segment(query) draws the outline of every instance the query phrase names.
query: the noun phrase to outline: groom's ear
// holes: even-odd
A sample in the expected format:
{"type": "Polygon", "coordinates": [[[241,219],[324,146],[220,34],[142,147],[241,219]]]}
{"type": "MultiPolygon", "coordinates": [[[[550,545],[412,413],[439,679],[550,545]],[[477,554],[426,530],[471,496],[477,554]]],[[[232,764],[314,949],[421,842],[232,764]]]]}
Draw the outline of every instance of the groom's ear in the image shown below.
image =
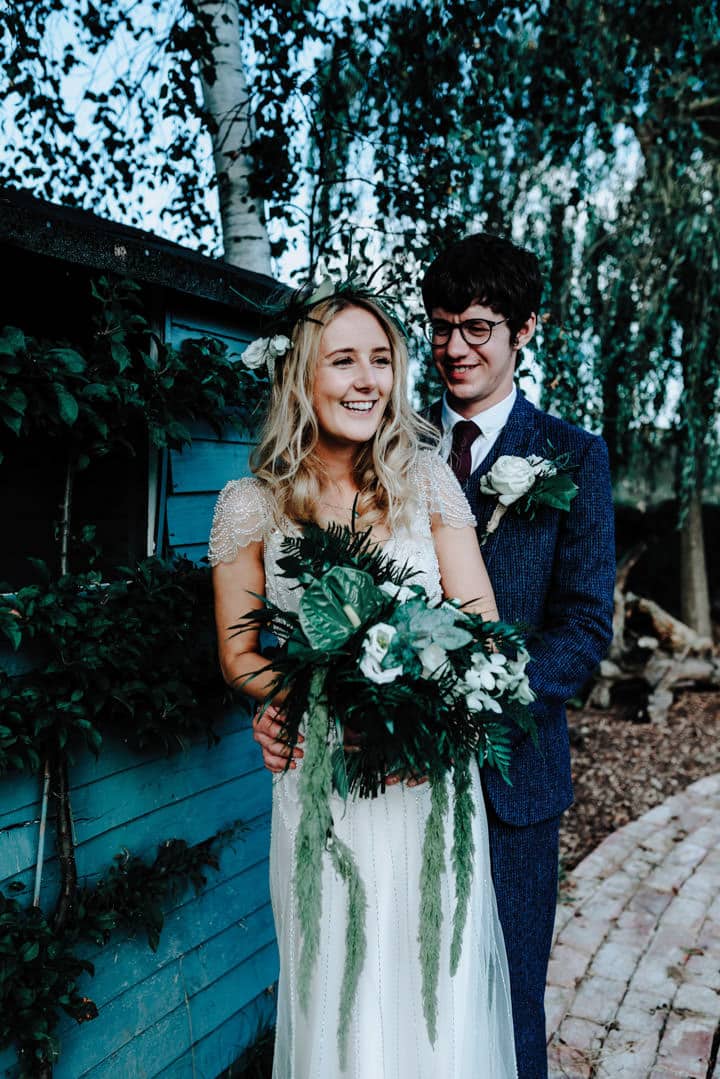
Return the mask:
{"type": "Polygon", "coordinates": [[[519,349],[527,345],[534,335],[537,322],[536,314],[532,313],[529,317],[518,330],[515,336],[514,340],[515,346],[519,349]]]}

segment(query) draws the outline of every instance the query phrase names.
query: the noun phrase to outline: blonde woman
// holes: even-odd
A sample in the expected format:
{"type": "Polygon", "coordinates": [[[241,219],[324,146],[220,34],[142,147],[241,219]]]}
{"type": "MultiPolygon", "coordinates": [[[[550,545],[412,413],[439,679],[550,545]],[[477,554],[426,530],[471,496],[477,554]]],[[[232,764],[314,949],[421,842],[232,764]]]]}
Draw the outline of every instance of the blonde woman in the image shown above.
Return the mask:
{"type": "MultiPolygon", "coordinates": [[[[428,593],[469,600],[490,619],[498,614],[476,538],[473,516],[453,474],[427,442],[426,425],[410,409],[407,398],[407,351],[396,323],[380,302],[344,291],[310,307],[289,331],[290,347],[276,365],[269,415],[253,462],[254,478],[228,483],[218,499],[210,544],[221,668],[228,684],[236,685],[264,664],[256,635],[228,636],[228,627],[257,602],[250,594],[265,595],[283,609],[297,609],[298,591],[276,571],[281,541],[310,519],[324,526],[334,522],[369,530],[384,552],[401,562],[411,561],[428,593]]],[[[486,821],[477,767],[473,772],[475,865],[472,895],[459,968],[451,978],[449,957],[454,889],[452,872],[444,877],[437,1039],[431,1045],[423,1018],[418,936],[420,867],[425,823],[430,807],[430,787],[397,779],[379,798],[343,801],[333,794],[333,828],[354,854],[365,887],[367,952],[348,1036],[349,1052],[345,1071],[338,1057],[337,1027],[345,943],[345,887],[327,859],[323,869],[321,942],[307,1010],[298,1001],[296,975],[301,931],[294,902],[292,872],[299,808],[296,785],[303,754],[299,745],[289,766],[279,720],[283,701],[276,699],[272,710],[256,721],[255,736],[274,779],[270,860],[271,895],[281,960],[273,1079],[479,1079],[507,1079],[516,1075],[507,968],[490,875],[486,821]]],[[[271,674],[265,673],[244,684],[244,691],[260,701],[270,690],[271,674]]]]}

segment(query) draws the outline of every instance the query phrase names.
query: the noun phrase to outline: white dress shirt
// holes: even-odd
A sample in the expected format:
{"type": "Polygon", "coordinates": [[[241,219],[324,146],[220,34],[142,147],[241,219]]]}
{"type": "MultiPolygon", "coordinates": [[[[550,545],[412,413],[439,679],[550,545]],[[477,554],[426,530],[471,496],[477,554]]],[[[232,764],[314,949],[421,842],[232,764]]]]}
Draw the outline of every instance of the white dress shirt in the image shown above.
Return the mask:
{"type": "MultiPolygon", "coordinates": [[[[501,401],[469,418],[478,428],[480,434],[471,447],[471,472],[475,471],[489,453],[504,427],[515,402],[518,393],[514,384],[511,392],[501,401]]],[[[449,407],[446,393],[442,401],[441,423],[443,432],[440,447],[441,454],[445,460],[449,460],[452,444],[452,430],[457,422],[466,418],[461,416],[449,407]]]]}

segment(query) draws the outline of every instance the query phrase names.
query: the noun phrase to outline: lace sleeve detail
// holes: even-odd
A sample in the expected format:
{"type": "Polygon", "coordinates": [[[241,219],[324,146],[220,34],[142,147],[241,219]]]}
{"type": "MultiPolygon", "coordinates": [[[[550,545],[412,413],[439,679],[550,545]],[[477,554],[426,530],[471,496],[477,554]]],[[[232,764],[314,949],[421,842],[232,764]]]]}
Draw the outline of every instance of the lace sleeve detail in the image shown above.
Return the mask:
{"type": "Polygon", "coordinates": [[[448,464],[434,451],[427,450],[422,452],[419,463],[419,470],[424,485],[428,512],[431,518],[436,514],[440,515],[444,524],[458,528],[477,524],[476,520],[457,479],[448,464]]]}
{"type": "Polygon", "coordinates": [[[233,562],[239,549],[251,543],[263,540],[272,522],[272,515],[267,491],[257,479],[245,478],[227,484],[220,493],[215,508],[208,550],[208,559],[212,567],[221,562],[233,562]]]}

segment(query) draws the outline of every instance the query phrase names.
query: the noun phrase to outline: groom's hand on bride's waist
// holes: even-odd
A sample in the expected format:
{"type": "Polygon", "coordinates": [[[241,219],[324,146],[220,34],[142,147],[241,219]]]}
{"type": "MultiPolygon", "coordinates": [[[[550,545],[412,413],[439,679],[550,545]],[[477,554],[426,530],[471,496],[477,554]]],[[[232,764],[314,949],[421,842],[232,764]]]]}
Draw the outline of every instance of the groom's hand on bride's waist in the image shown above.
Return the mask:
{"type": "MultiPolygon", "coordinates": [[[[288,767],[293,770],[296,766],[296,760],[303,757],[303,751],[299,744],[293,748],[284,739],[283,709],[275,705],[270,705],[263,711],[258,709],[253,718],[253,736],[261,749],[265,767],[273,773],[283,773],[288,767]]],[[[399,772],[390,775],[385,779],[386,786],[392,786],[404,781],[409,788],[427,783],[427,776],[409,776],[405,773],[399,772]]],[[[350,752],[358,750],[357,742],[359,738],[353,730],[347,729],[345,749],[350,752]]],[[[305,739],[299,734],[297,743],[302,743],[305,739]]]]}

